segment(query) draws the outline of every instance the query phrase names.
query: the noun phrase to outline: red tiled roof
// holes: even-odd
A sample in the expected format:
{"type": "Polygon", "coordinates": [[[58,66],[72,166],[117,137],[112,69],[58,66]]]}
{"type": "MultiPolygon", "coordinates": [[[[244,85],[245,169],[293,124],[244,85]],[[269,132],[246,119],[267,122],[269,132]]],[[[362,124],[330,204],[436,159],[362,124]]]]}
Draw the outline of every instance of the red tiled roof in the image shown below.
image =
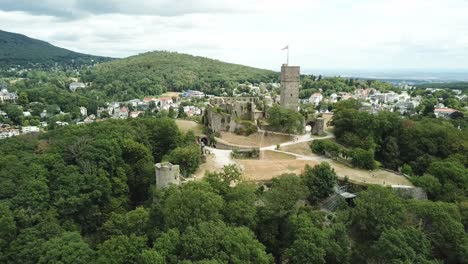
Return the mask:
{"type": "Polygon", "coordinates": [[[450,113],[458,111],[457,110],[450,108],[435,108],[434,112],[446,113],[450,113]]]}

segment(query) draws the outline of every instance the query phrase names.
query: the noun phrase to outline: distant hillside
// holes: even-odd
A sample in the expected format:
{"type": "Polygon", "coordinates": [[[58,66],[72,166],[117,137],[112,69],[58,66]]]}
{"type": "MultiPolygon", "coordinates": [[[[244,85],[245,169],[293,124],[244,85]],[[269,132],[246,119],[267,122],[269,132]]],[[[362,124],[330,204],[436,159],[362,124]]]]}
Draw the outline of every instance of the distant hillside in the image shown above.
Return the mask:
{"type": "Polygon", "coordinates": [[[49,43],[39,40],[30,38],[23,35],[0,30],[0,68],[10,67],[18,65],[32,67],[47,67],[56,65],[56,63],[61,66],[73,66],[90,65],[96,62],[108,61],[110,58],[95,56],[74,52],[69,50],[54,46],[49,43]]]}
{"type": "Polygon", "coordinates": [[[208,93],[222,94],[224,88],[232,89],[236,83],[249,82],[254,83],[276,81],[279,77],[278,73],[272,71],[223,62],[207,58],[172,52],[158,51],[142,54],[101,64],[92,70],[84,73],[83,78],[86,82],[93,82],[95,87],[106,93],[106,96],[111,96],[117,98],[133,98],[144,95],[156,95],[166,91],[181,91],[187,89],[194,89],[204,91],[208,93]]]}
{"type": "Polygon", "coordinates": [[[444,89],[446,88],[453,89],[457,89],[464,90],[468,89],[468,82],[449,82],[447,83],[427,83],[418,85],[415,87],[422,88],[440,88],[444,89]]]}

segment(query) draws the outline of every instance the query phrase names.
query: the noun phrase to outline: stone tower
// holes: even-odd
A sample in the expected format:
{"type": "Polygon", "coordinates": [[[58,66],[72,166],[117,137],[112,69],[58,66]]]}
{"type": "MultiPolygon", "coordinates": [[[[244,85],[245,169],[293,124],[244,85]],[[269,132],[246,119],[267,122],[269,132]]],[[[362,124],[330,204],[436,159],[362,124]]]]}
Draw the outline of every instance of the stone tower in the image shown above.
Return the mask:
{"type": "Polygon", "coordinates": [[[282,107],[290,109],[298,112],[298,102],[300,79],[300,66],[288,66],[287,64],[283,64],[281,68],[281,85],[280,104],[282,107]]]}
{"type": "Polygon", "coordinates": [[[155,165],[156,179],[156,187],[157,189],[161,189],[167,187],[171,184],[179,185],[180,183],[180,172],[179,165],[174,165],[168,162],[164,162],[162,163],[158,163],[155,165]]]}
{"type": "Polygon", "coordinates": [[[323,118],[319,117],[320,118],[317,118],[313,125],[311,130],[311,134],[316,135],[322,135],[324,132],[325,123],[323,118]]]}

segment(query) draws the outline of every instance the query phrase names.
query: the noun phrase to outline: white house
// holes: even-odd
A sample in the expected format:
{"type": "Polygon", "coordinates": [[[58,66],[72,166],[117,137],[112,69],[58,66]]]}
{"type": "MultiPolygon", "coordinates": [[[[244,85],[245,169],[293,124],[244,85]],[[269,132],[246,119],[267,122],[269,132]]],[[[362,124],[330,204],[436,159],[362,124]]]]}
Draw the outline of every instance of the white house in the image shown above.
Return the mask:
{"type": "Polygon", "coordinates": [[[329,98],[331,103],[336,103],[338,100],[338,95],[336,93],[332,93],[334,94],[331,94],[329,98]]]}
{"type": "Polygon", "coordinates": [[[323,97],[321,93],[316,93],[312,94],[309,98],[309,102],[314,104],[317,105],[323,100],[323,97]]]}
{"type": "Polygon", "coordinates": [[[74,92],[78,89],[86,88],[86,85],[84,83],[80,82],[73,82],[69,85],[69,89],[73,92],[74,92]]]}
{"type": "Polygon", "coordinates": [[[163,97],[159,98],[159,103],[160,109],[167,110],[169,110],[170,107],[173,106],[173,101],[171,97],[163,97]]]}
{"type": "Polygon", "coordinates": [[[20,134],[18,129],[6,128],[0,128],[0,139],[3,139],[19,135],[20,134]]]}
{"type": "Polygon", "coordinates": [[[35,126],[23,126],[21,129],[23,134],[31,133],[35,133],[40,132],[40,131],[39,127],[35,126]]]}
{"type": "Polygon", "coordinates": [[[8,101],[15,101],[18,97],[16,92],[12,93],[8,92],[9,91],[5,88],[4,88],[0,90],[0,103],[2,103],[8,101]]]}
{"type": "Polygon", "coordinates": [[[435,116],[438,117],[447,117],[451,114],[458,111],[456,109],[448,108],[435,108],[434,111],[435,116]]]}
{"type": "Polygon", "coordinates": [[[80,112],[81,116],[87,116],[87,108],[82,106],[80,108],[80,112]]]}
{"type": "Polygon", "coordinates": [[[132,118],[136,118],[141,114],[145,112],[142,111],[134,111],[130,112],[129,116],[132,118]]]}
{"type": "Polygon", "coordinates": [[[43,110],[40,114],[41,119],[42,118],[46,118],[47,116],[47,110],[43,110]]]}

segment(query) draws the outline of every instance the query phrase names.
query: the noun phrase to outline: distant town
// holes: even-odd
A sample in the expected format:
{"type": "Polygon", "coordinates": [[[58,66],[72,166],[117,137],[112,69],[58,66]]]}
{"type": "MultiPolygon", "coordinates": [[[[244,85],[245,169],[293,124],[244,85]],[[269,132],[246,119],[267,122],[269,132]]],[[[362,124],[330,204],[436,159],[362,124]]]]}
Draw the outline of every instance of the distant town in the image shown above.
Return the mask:
{"type": "MultiPolygon", "coordinates": [[[[189,118],[202,116],[209,99],[216,96],[193,90],[189,90],[182,92],[170,92],[160,96],[147,96],[141,99],[136,98],[131,100],[120,102],[108,102],[106,107],[99,107],[96,114],[90,114],[85,106],[80,107],[81,118],[65,121],[55,121],[55,126],[66,126],[72,124],[82,125],[101,121],[109,118],[118,119],[135,118],[142,115],[146,112],[157,112],[164,111],[171,112],[174,117],[180,117],[189,118]]],[[[418,113],[421,109],[421,104],[424,98],[422,95],[411,96],[416,87],[404,83],[396,86],[398,92],[392,91],[382,92],[374,88],[356,89],[352,92],[340,92],[327,95],[320,90],[314,93],[307,99],[299,99],[299,105],[303,107],[308,105],[314,107],[320,113],[330,113],[332,109],[327,107],[339,101],[354,99],[362,102],[361,110],[371,113],[377,113],[381,111],[397,112],[401,115],[410,116],[418,113]]],[[[279,83],[262,83],[258,84],[240,84],[234,91],[233,97],[259,97],[269,105],[280,101],[280,95],[269,92],[273,89],[281,87],[279,83]]],[[[35,133],[46,130],[49,125],[47,121],[53,114],[44,110],[39,114],[41,122],[22,126],[11,126],[7,124],[0,124],[0,139],[6,138],[23,134],[35,133]]],[[[443,104],[442,96],[434,106],[434,115],[439,118],[447,118],[460,112],[443,104]]],[[[15,104],[18,99],[17,92],[8,90],[8,85],[3,82],[0,93],[0,103],[10,103],[15,104]]],[[[89,84],[75,81],[70,83],[69,88],[72,93],[78,89],[86,89],[89,84]]],[[[467,100],[467,95],[457,88],[449,91],[460,101],[467,100]]],[[[426,88],[425,92],[431,94],[446,90],[439,88],[426,88]]],[[[23,109],[21,115],[30,118],[33,113],[33,109],[23,109]]],[[[57,116],[68,116],[61,109],[57,109],[57,116]]],[[[4,111],[0,110],[0,116],[7,119],[9,115],[4,111]]],[[[30,105],[35,104],[31,101],[30,105]]]]}

